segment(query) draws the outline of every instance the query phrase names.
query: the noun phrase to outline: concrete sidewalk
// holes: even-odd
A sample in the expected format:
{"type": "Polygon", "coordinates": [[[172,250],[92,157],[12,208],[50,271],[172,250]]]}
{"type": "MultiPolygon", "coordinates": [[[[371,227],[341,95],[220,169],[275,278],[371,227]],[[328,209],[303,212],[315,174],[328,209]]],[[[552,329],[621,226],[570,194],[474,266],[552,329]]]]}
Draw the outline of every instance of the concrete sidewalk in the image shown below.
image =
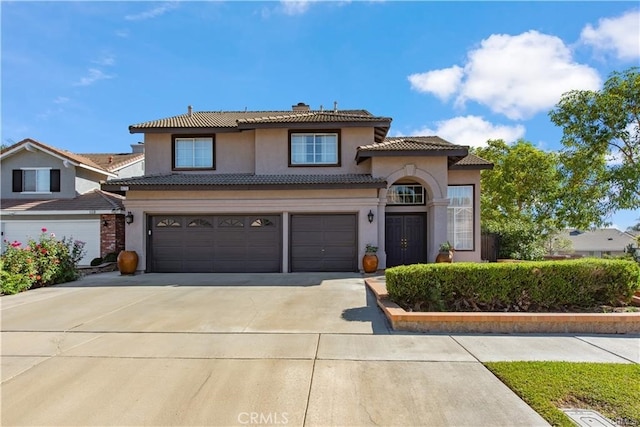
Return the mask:
{"type": "Polygon", "coordinates": [[[106,272],[69,285],[34,290],[0,299],[2,322],[2,425],[373,425],[425,425],[444,426],[547,425],[545,421],[496,378],[480,362],[503,360],[556,360],[625,363],[640,363],[640,336],[436,335],[393,333],[358,274],[248,275],[149,274],[130,277],[106,272]]]}

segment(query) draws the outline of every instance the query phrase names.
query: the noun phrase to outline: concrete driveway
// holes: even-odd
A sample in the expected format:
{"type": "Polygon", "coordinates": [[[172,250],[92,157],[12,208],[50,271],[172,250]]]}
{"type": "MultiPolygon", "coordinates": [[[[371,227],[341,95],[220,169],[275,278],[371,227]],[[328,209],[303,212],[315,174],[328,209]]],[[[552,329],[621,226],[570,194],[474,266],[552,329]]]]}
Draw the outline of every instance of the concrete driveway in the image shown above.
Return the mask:
{"type": "MultiPolygon", "coordinates": [[[[148,274],[129,277],[107,272],[77,282],[0,298],[2,321],[2,425],[375,425],[526,426],[548,424],[481,365],[480,360],[500,360],[500,344],[477,336],[424,335],[392,333],[359,274],[148,274]]],[[[565,360],[576,354],[593,361],[634,362],[636,341],[622,342],[612,337],[593,343],[578,337],[550,337],[561,341],[541,344],[526,337],[504,337],[525,340],[514,346],[540,352],[551,344],[565,360]],[[576,352],[560,351],[576,345],[576,352]]],[[[514,341],[502,343],[511,350],[514,341]]],[[[518,358],[516,349],[508,357],[518,358]]]]}

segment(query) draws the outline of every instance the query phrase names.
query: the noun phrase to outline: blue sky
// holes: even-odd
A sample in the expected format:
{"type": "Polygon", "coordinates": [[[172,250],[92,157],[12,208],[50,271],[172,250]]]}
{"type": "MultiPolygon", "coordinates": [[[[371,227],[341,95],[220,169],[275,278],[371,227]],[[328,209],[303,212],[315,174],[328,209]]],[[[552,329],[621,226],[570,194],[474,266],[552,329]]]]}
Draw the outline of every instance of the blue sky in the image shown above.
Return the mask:
{"type": "MultiPolygon", "coordinates": [[[[340,108],[366,109],[374,114],[393,117],[390,135],[419,135],[436,134],[454,143],[478,146],[490,138],[516,139],[524,138],[547,150],[558,149],[561,131],[550,122],[547,115],[562,93],[574,89],[599,89],[611,71],[620,71],[640,63],[640,9],[637,2],[405,2],[386,1],[188,2],[43,2],[1,1],[2,143],[7,144],[29,137],[73,152],[127,152],[142,136],[128,134],[129,124],[185,113],[189,104],[196,110],[285,110],[299,102],[330,109],[336,100],[340,108]]],[[[633,224],[640,212],[617,212],[610,220],[621,229],[633,224]]]]}

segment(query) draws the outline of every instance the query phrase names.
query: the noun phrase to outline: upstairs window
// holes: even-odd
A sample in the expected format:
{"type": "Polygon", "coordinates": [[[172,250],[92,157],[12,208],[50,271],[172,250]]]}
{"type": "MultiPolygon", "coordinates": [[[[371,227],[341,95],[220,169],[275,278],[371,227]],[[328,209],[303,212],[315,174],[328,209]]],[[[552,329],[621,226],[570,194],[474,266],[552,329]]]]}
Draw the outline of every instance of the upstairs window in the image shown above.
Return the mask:
{"type": "Polygon", "coordinates": [[[173,137],[173,169],[181,169],[185,170],[200,169],[214,169],[214,137],[173,137]]]}
{"type": "Polygon", "coordinates": [[[448,239],[452,244],[455,250],[474,250],[474,205],[473,201],[474,193],[474,185],[461,185],[457,186],[448,186],[448,196],[449,200],[447,229],[448,233],[448,239]]]}
{"type": "Polygon", "coordinates": [[[13,170],[12,179],[12,187],[13,192],[26,193],[43,193],[60,192],[60,169],[42,168],[25,168],[21,169],[13,170]]]}
{"type": "Polygon", "coordinates": [[[313,132],[305,133],[299,132],[290,132],[290,157],[289,161],[291,166],[339,166],[339,132],[334,132],[319,133],[313,132]]]}

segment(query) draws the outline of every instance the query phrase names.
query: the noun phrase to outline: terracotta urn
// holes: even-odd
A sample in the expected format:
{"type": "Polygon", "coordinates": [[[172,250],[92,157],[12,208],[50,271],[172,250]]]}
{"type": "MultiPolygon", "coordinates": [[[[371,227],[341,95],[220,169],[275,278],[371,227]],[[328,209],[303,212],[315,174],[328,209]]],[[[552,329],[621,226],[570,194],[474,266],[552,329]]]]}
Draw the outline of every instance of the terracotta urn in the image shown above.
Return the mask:
{"type": "Polygon", "coordinates": [[[374,253],[365,253],[365,254],[362,261],[364,273],[373,273],[377,271],[378,267],[378,259],[376,254],[374,253]]]}
{"type": "Polygon", "coordinates": [[[439,253],[436,258],[436,263],[452,263],[453,257],[453,251],[450,251],[446,252],[439,252],[439,253]]]}
{"type": "Polygon", "coordinates": [[[138,263],[138,254],[134,251],[128,251],[124,250],[119,253],[117,260],[117,265],[119,270],[122,275],[131,275],[135,274],[138,263]]]}

